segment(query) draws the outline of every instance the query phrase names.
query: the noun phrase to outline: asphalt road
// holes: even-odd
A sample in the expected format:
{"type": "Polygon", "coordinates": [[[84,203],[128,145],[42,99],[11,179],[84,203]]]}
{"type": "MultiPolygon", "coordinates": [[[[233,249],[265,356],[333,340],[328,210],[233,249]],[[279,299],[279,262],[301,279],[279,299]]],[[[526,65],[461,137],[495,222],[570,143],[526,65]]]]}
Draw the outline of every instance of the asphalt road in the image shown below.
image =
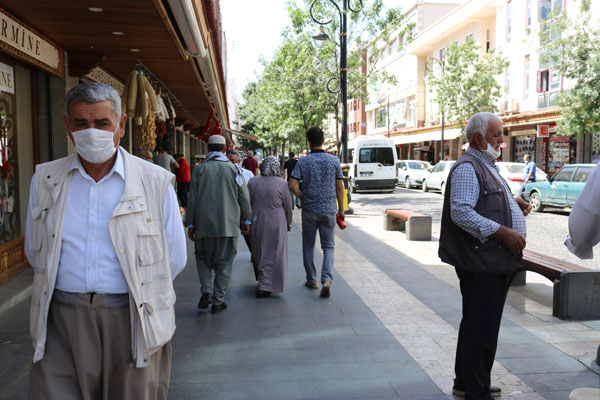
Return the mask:
{"type": "MultiPolygon", "coordinates": [[[[417,212],[427,215],[431,215],[433,219],[432,233],[434,237],[439,238],[443,200],[443,196],[438,192],[424,192],[420,189],[408,189],[398,186],[393,193],[369,193],[361,192],[352,194],[351,206],[357,215],[381,215],[386,208],[399,208],[417,212]]],[[[600,245],[595,247],[595,260],[581,260],[570,253],[563,244],[568,234],[568,224],[569,210],[546,208],[540,213],[531,213],[527,218],[527,248],[567,261],[595,269],[600,269],[599,255],[600,251],[600,245]]]]}

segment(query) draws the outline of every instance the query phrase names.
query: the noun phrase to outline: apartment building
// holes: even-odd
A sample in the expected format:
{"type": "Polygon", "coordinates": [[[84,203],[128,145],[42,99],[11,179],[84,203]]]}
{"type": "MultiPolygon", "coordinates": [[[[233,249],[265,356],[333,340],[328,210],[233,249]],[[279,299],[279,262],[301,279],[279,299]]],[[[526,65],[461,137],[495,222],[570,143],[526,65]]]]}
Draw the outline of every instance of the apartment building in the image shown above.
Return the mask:
{"type": "MultiPolygon", "coordinates": [[[[593,131],[581,138],[558,135],[556,125],[562,115],[557,105],[560,92],[572,85],[539,55],[548,50],[540,44],[540,21],[553,22],[548,18],[557,13],[565,12],[574,17],[579,11],[579,2],[572,0],[468,0],[442,4],[438,2],[416,1],[406,12],[406,23],[415,22],[415,35],[411,43],[396,53],[398,36],[392,36],[388,43],[374,43],[387,53],[378,66],[395,75],[398,80],[396,85],[368,85],[368,102],[364,106],[366,121],[361,121],[368,135],[388,135],[396,142],[399,158],[422,159],[436,162],[443,158],[457,159],[464,150],[460,129],[446,123],[442,133],[441,111],[425,79],[427,73],[439,73],[440,63],[444,61],[448,46],[455,43],[460,45],[470,38],[478,44],[482,54],[496,47],[510,62],[503,75],[496,77],[504,92],[498,103],[499,113],[505,123],[505,146],[502,156],[503,161],[522,161],[524,154],[529,153],[544,171],[552,173],[566,163],[583,162],[597,162],[600,157],[600,134],[593,131]],[[444,143],[442,152],[442,134],[444,143]]],[[[600,3],[592,2],[592,15],[600,16],[600,3]]]]}
{"type": "MultiPolygon", "coordinates": [[[[561,90],[568,90],[572,83],[559,74],[552,64],[541,56],[548,51],[540,39],[541,22],[552,24],[551,16],[564,12],[570,17],[576,17],[579,12],[580,1],[566,0],[505,0],[498,3],[496,18],[498,43],[510,63],[503,76],[504,94],[499,104],[500,114],[504,121],[507,146],[503,151],[503,159],[513,161],[522,161],[525,154],[531,154],[540,168],[551,174],[567,163],[586,162],[597,162],[600,157],[600,135],[594,132],[586,134],[581,138],[558,135],[556,125],[561,117],[558,101],[561,90]]],[[[597,1],[592,15],[599,15],[600,8],[597,1]]],[[[556,39],[549,35],[549,40],[556,39]]]]}
{"type": "MultiPolygon", "coordinates": [[[[423,83],[419,79],[418,71],[423,68],[418,57],[412,55],[407,52],[409,33],[404,33],[406,25],[415,25],[411,33],[414,37],[429,27],[460,4],[457,0],[415,0],[405,5],[404,20],[402,27],[392,34],[387,42],[380,40],[373,42],[370,46],[375,46],[382,52],[382,56],[378,62],[376,68],[386,71],[397,78],[397,83],[393,85],[376,82],[370,82],[367,88],[367,99],[366,104],[358,99],[349,100],[349,140],[361,135],[376,135],[393,137],[400,152],[408,153],[410,148],[412,154],[419,146],[417,142],[409,144],[403,143],[399,134],[408,130],[413,130],[425,125],[425,110],[423,101],[419,102],[422,97],[419,93],[424,91],[423,83]]],[[[418,159],[424,157],[416,150],[418,159]]],[[[404,154],[403,158],[407,158],[408,154],[404,154]]],[[[425,154],[430,149],[426,147],[425,154]]]]}

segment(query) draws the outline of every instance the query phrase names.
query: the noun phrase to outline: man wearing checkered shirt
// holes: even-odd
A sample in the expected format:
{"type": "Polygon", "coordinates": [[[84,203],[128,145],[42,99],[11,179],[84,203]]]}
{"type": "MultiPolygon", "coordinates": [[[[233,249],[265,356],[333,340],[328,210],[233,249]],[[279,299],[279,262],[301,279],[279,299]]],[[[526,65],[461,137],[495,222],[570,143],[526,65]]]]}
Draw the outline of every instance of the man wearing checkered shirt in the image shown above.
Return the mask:
{"type": "Polygon", "coordinates": [[[455,267],[460,283],[463,314],[459,329],[455,365],[455,376],[453,394],[475,400],[488,400],[501,395],[501,388],[491,387],[491,370],[494,361],[502,313],[508,290],[516,270],[516,265],[526,245],[525,237],[526,231],[525,216],[529,214],[531,206],[522,199],[512,197],[510,189],[495,167],[495,159],[501,156],[500,146],[503,142],[503,121],[493,113],[481,112],[471,117],[466,128],[466,134],[470,147],[453,166],[448,179],[443,208],[439,252],[440,258],[455,267]]]}

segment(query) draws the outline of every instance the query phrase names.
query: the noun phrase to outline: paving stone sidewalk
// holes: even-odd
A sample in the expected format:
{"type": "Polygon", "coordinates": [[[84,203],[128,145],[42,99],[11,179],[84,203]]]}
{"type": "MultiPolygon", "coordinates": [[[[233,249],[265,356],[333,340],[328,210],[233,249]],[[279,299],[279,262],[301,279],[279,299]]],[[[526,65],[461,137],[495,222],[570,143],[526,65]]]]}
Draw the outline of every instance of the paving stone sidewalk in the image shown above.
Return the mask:
{"type": "Polygon", "coordinates": [[[286,291],[281,295],[260,299],[255,298],[256,285],[246,244],[240,238],[227,299],[228,311],[215,315],[195,309],[199,298],[199,284],[193,261],[193,252],[189,253],[188,267],[176,281],[177,299],[177,330],[173,343],[173,366],[170,399],[330,399],[448,399],[441,390],[399,343],[373,312],[338,274],[334,279],[332,298],[324,299],[319,297],[319,291],[304,287],[304,274],[301,251],[301,234],[296,224],[289,235],[289,261],[286,291]]]}
{"type": "MultiPolygon", "coordinates": [[[[332,399],[451,399],[453,358],[460,315],[460,296],[453,268],[435,261],[436,243],[406,242],[401,232],[383,232],[381,216],[348,217],[349,228],[342,232],[336,228],[336,268],[331,299],[320,299],[318,292],[304,287],[304,271],[302,267],[300,213],[295,211],[293,228],[289,235],[289,260],[286,292],[281,295],[260,299],[255,298],[256,285],[246,245],[240,237],[227,300],[230,309],[216,316],[196,308],[200,293],[192,243],[188,243],[188,266],[175,281],[177,296],[177,329],[173,343],[173,366],[169,399],[332,399]]],[[[504,388],[502,399],[567,399],[570,391],[578,387],[600,387],[600,368],[593,365],[592,358],[600,342],[600,321],[572,322],[559,320],[551,316],[551,292],[547,286],[529,285],[509,292],[492,379],[504,388]]],[[[29,300],[24,300],[0,315],[0,399],[27,399],[27,386],[31,355],[31,344],[28,331],[29,300]]]]}
{"type": "MultiPolygon", "coordinates": [[[[301,254],[300,214],[296,212],[294,226],[289,236],[289,260],[286,292],[282,295],[264,299],[255,299],[255,283],[245,243],[240,240],[227,301],[230,307],[225,313],[214,315],[196,310],[199,294],[199,286],[191,252],[187,269],[176,281],[178,296],[178,328],[174,341],[174,358],[170,398],[247,399],[452,399],[451,391],[457,329],[460,318],[460,295],[455,274],[451,266],[421,264],[406,244],[393,245],[403,239],[398,232],[386,233],[377,229],[377,217],[368,223],[349,220],[349,229],[343,232],[336,229],[336,270],[331,299],[320,299],[317,292],[305,288],[301,254]]],[[[493,379],[504,388],[503,399],[566,399],[571,390],[578,387],[600,387],[599,369],[591,367],[591,353],[600,342],[600,321],[576,322],[561,321],[551,316],[546,293],[531,295],[526,287],[510,293],[502,325],[493,379]]]]}

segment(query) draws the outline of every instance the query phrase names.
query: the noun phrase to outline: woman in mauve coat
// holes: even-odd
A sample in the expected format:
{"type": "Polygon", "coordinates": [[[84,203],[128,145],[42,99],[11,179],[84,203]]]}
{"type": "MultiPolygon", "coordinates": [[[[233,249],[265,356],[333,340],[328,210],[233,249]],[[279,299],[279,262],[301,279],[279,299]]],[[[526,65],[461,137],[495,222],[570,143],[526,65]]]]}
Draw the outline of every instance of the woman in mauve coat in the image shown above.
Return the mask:
{"type": "Polygon", "coordinates": [[[280,177],[280,164],[275,156],[267,156],[260,165],[260,174],[249,181],[248,186],[253,214],[256,219],[252,222],[250,239],[253,261],[258,272],[257,278],[258,282],[257,297],[261,298],[270,296],[271,292],[283,292],[285,287],[288,251],[288,241],[287,234],[291,227],[292,217],[291,199],[287,182],[280,177]]]}

